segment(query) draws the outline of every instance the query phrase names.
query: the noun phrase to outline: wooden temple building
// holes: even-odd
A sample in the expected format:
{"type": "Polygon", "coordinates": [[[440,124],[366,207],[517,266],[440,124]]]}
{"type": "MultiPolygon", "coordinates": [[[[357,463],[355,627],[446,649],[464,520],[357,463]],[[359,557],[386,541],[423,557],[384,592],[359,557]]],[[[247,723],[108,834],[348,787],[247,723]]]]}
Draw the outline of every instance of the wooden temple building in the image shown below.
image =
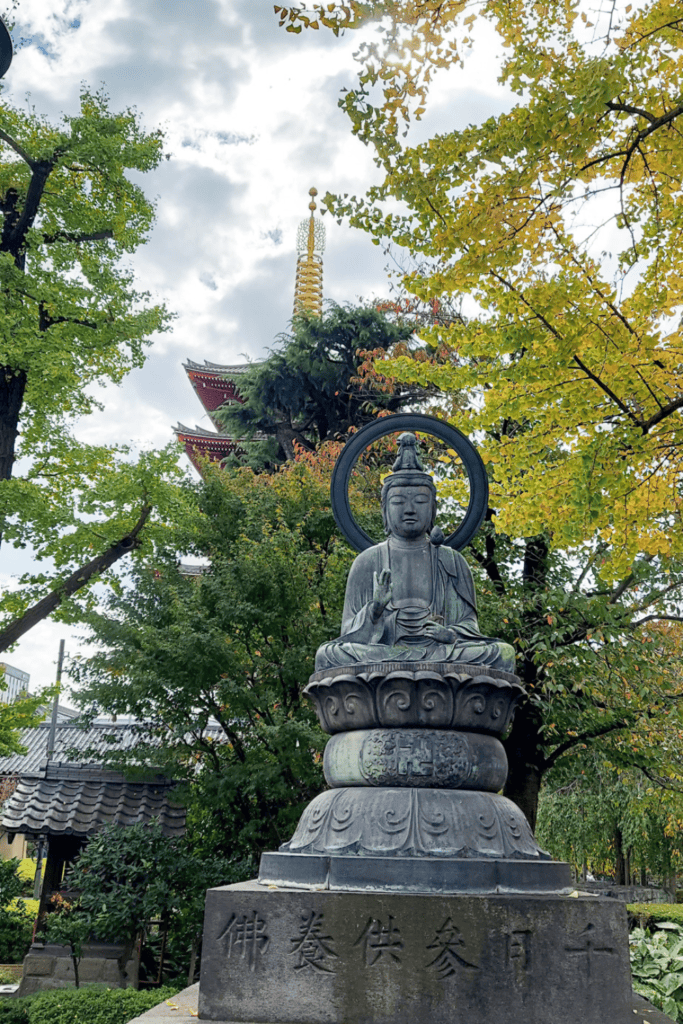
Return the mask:
{"type": "MultiPolygon", "coordinates": [[[[21,740],[26,752],[0,758],[0,782],[9,792],[0,817],[0,828],[10,841],[15,835],[38,843],[39,872],[34,895],[40,891],[40,913],[44,912],[52,895],[61,888],[66,870],[92,835],[108,824],[124,826],[157,818],[165,835],[182,835],[185,828],[185,809],[174,798],[172,792],[176,784],[153,768],[133,781],[105,766],[106,757],[112,750],[132,752],[140,741],[141,730],[138,723],[99,719],[85,728],[73,712],[57,722],[54,734],[48,721],[22,731],[21,740]]],[[[17,853],[23,852],[24,842],[17,843],[17,853]]]]}
{"type": "MultiPolygon", "coordinates": [[[[248,444],[264,439],[260,434],[250,438],[234,438],[229,436],[215,417],[216,411],[225,404],[243,402],[239,389],[239,380],[251,364],[222,364],[206,361],[202,365],[189,359],[182,366],[213,428],[196,425],[193,429],[179,422],[174,429],[177,439],[184,445],[187,456],[199,473],[204,462],[222,462],[230,455],[245,455],[248,444]]],[[[321,218],[315,217],[317,189],[312,188],[309,193],[311,200],[309,206],[310,216],[300,223],[297,233],[297,262],[295,283],[294,314],[309,310],[320,317],[323,310],[323,267],[322,256],[325,244],[325,230],[321,218]]]]}

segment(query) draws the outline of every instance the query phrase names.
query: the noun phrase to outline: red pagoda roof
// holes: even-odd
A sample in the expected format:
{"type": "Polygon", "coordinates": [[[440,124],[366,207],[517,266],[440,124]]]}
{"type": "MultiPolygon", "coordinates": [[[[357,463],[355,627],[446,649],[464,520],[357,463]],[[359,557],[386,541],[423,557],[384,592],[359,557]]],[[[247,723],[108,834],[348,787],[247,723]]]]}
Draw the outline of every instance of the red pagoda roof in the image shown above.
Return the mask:
{"type": "Polygon", "coordinates": [[[213,462],[219,462],[225,459],[229,454],[245,455],[246,451],[243,444],[249,444],[249,439],[233,439],[227,436],[203,429],[197,426],[193,429],[179,423],[174,429],[174,431],[179,441],[184,444],[186,453],[196,470],[201,474],[201,463],[204,459],[213,462]]]}
{"type": "MultiPolygon", "coordinates": [[[[203,365],[188,359],[183,365],[189,379],[202,405],[214,422],[211,414],[223,404],[235,402],[242,402],[238,389],[236,381],[249,367],[249,363],[233,365],[217,364],[206,361],[203,365]]],[[[221,425],[214,423],[219,429],[221,425]]]]}

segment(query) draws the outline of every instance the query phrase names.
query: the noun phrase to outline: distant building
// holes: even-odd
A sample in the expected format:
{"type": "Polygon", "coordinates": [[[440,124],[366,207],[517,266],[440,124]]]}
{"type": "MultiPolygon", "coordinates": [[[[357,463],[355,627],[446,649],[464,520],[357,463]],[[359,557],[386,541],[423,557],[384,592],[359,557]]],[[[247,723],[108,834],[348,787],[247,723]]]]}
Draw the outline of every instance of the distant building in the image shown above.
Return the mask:
{"type": "Polygon", "coordinates": [[[21,695],[27,695],[29,692],[29,685],[30,675],[22,670],[3,662],[0,662],[0,670],[4,670],[4,674],[0,678],[0,683],[4,684],[5,688],[0,691],[0,701],[7,704],[12,703],[21,695]]]}
{"type": "MultiPolygon", "coordinates": [[[[223,404],[244,402],[239,392],[239,377],[248,369],[250,364],[227,365],[206,361],[202,364],[189,360],[183,366],[193,389],[216,430],[199,426],[191,427],[178,423],[174,430],[177,438],[184,446],[188,457],[199,473],[204,461],[221,462],[231,455],[244,456],[250,443],[265,439],[265,435],[258,434],[253,438],[231,438],[213,415],[223,404]]],[[[323,270],[322,255],[325,244],[325,230],[322,221],[315,214],[317,189],[311,189],[310,216],[299,225],[297,237],[297,262],[295,283],[294,314],[309,311],[320,317],[323,311],[323,270]]]]}

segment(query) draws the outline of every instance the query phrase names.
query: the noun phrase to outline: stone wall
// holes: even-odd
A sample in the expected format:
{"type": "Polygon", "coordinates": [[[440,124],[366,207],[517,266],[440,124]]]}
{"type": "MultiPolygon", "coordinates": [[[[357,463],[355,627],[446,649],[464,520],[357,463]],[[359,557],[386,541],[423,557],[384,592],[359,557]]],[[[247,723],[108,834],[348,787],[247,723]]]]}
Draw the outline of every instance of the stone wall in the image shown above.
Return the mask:
{"type": "MultiPolygon", "coordinates": [[[[73,988],[75,984],[74,968],[68,947],[54,944],[33,943],[24,961],[22,979],[18,995],[28,995],[40,991],[63,988],[73,988]]],[[[129,960],[122,979],[119,972],[118,959],[123,947],[116,944],[93,943],[83,947],[83,955],[79,965],[79,981],[82,986],[98,983],[114,988],[137,987],[138,973],[138,963],[136,958],[129,960]]]]}
{"type": "Polygon", "coordinates": [[[580,881],[575,884],[578,890],[594,894],[618,899],[626,903],[671,903],[669,894],[665,890],[654,887],[626,886],[615,885],[609,882],[586,882],[580,881]]]}

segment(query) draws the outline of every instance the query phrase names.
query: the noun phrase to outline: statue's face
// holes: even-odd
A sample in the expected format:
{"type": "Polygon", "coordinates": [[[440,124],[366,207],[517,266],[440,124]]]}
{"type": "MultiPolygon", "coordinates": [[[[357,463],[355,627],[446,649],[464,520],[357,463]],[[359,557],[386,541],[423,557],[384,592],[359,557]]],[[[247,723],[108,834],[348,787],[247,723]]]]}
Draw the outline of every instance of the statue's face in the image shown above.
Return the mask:
{"type": "Polygon", "coordinates": [[[388,492],[386,500],[386,512],[387,522],[391,533],[399,537],[407,539],[417,539],[425,534],[431,524],[433,495],[430,488],[426,486],[394,486],[388,492]]]}

